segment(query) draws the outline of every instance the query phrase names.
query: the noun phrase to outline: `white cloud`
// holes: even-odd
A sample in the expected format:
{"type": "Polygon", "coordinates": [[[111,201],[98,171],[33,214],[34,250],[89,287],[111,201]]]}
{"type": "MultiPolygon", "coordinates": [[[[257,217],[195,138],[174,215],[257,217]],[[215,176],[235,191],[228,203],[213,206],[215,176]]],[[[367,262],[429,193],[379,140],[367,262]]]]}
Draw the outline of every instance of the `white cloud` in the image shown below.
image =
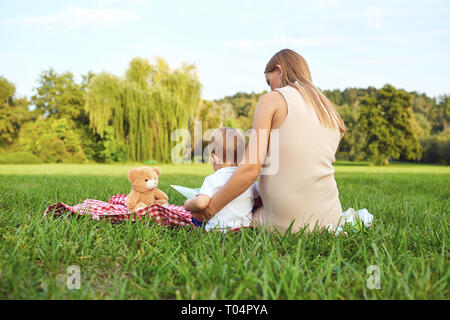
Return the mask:
{"type": "Polygon", "coordinates": [[[71,29],[78,29],[84,26],[101,26],[116,25],[135,21],[139,20],[139,16],[134,11],[114,9],[98,9],[100,10],[85,9],[75,6],[69,6],[63,11],[53,13],[46,15],[34,17],[26,17],[14,19],[9,19],[4,22],[7,24],[22,24],[40,26],[48,29],[54,27],[65,27],[71,29]]]}
{"type": "Polygon", "coordinates": [[[366,24],[369,29],[376,30],[381,28],[382,20],[382,9],[377,6],[369,6],[366,11],[367,17],[366,24]]]}

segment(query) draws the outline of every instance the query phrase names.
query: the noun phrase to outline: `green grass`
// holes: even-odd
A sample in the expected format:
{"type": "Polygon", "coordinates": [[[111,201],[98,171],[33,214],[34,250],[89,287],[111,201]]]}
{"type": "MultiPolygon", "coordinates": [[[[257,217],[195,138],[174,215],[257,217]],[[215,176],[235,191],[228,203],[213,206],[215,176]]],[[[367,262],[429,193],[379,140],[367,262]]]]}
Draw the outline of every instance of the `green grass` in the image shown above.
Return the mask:
{"type": "MultiPolygon", "coordinates": [[[[257,229],[225,234],[217,233],[204,233],[196,229],[158,226],[150,220],[134,224],[130,222],[114,225],[104,221],[91,221],[85,218],[41,218],[46,206],[60,201],[72,205],[89,198],[107,201],[111,195],[129,192],[130,186],[126,176],[132,165],[0,165],[0,299],[449,299],[449,252],[448,247],[450,166],[395,164],[388,167],[373,167],[361,162],[356,164],[340,162],[335,167],[341,202],[344,210],[366,208],[374,214],[375,220],[370,230],[337,237],[327,232],[301,233],[282,236],[257,229]],[[79,265],[81,270],[81,289],[71,290],[66,287],[67,268],[71,265],[79,265]],[[380,268],[380,289],[369,289],[366,284],[370,274],[366,271],[373,264],[380,268]]],[[[159,187],[168,193],[171,203],[182,204],[184,199],[169,187],[170,183],[198,187],[212,169],[205,165],[161,165],[163,173],[159,187]]]]}

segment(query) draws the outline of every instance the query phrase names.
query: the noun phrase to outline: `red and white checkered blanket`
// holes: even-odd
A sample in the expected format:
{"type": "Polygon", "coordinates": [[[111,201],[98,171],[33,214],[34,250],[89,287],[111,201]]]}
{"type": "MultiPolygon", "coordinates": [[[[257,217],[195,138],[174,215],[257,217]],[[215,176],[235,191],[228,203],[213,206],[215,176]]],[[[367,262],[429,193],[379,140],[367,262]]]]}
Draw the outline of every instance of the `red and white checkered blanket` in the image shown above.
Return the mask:
{"type": "MultiPolygon", "coordinates": [[[[59,216],[65,213],[70,213],[80,215],[86,214],[91,216],[92,219],[96,220],[107,219],[111,222],[115,223],[127,220],[138,221],[142,218],[152,216],[155,220],[155,222],[161,225],[184,226],[191,226],[198,228],[192,221],[192,214],[182,206],[173,205],[169,204],[163,205],[154,204],[149,207],[141,208],[132,213],[129,213],[126,204],[126,199],[127,195],[123,194],[118,194],[111,197],[107,203],[99,200],[90,199],[86,199],[83,203],[72,206],[67,205],[61,202],[48,206],[45,211],[44,216],[50,215],[59,216]]],[[[239,227],[228,230],[231,231],[237,231],[241,229],[239,227]]]]}
{"type": "Polygon", "coordinates": [[[118,222],[130,219],[134,221],[138,220],[146,216],[151,216],[155,218],[156,223],[163,225],[167,225],[186,226],[190,225],[196,227],[192,222],[192,215],[189,211],[185,210],[183,206],[171,205],[172,204],[162,205],[154,204],[149,207],[141,208],[130,214],[125,204],[127,195],[122,194],[118,194],[111,197],[107,203],[99,200],[87,199],[80,204],[70,206],[60,202],[49,206],[45,211],[44,216],[51,214],[58,216],[64,213],[69,212],[73,214],[81,215],[85,214],[89,215],[95,220],[107,219],[112,222],[118,222]]]}

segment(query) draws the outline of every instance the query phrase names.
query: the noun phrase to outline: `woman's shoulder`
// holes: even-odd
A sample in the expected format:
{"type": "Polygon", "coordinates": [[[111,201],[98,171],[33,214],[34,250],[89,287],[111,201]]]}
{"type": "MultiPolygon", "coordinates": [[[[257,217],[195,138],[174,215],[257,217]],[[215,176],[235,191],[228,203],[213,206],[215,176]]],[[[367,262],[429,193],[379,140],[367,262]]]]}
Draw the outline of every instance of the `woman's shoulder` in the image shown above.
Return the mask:
{"type": "Polygon", "coordinates": [[[299,93],[297,89],[290,85],[286,85],[286,86],[278,88],[276,88],[272,91],[261,96],[261,98],[263,98],[272,103],[274,102],[278,102],[284,104],[286,100],[290,99],[295,98],[299,95],[299,93]]]}
{"type": "Polygon", "coordinates": [[[260,98],[256,107],[254,118],[254,126],[256,121],[263,121],[260,123],[265,123],[268,121],[270,121],[279,110],[284,110],[287,108],[287,104],[283,96],[275,90],[268,93],[263,94],[260,98]]]}
{"type": "Polygon", "coordinates": [[[281,92],[280,92],[276,89],[273,90],[273,91],[266,93],[261,96],[259,100],[259,104],[264,105],[277,106],[285,104],[285,101],[281,92]]]}

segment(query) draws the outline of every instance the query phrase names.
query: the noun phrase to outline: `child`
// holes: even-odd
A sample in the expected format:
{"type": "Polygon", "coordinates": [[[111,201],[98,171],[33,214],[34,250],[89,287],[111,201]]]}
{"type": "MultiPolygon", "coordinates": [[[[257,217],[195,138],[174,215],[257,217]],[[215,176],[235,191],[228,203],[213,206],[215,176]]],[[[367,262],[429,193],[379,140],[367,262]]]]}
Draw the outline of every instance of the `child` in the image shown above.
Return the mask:
{"type": "MultiPolygon", "coordinates": [[[[185,209],[191,211],[200,211],[206,208],[212,197],[227,181],[238,167],[238,163],[242,161],[244,153],[244,147],[245,143],[243,135],[237,130],[233,128],[221,128],[215,130],[212,135],[209,147],[211,148],[211,160],[215,173],[206,177],[198,195],[194,198],[186,200],[184,204],[185,209]]],[[[225,230],[232,228],[250,226],[252,218],[252,210],[255,199],[259,198],[256,184],[254,184],[226,206],[204,225],[206,232],[212,229],[225,230]]],[[[192,222],[199,227],[202,226],[202,222],[192,217],[192,222]]]]}

